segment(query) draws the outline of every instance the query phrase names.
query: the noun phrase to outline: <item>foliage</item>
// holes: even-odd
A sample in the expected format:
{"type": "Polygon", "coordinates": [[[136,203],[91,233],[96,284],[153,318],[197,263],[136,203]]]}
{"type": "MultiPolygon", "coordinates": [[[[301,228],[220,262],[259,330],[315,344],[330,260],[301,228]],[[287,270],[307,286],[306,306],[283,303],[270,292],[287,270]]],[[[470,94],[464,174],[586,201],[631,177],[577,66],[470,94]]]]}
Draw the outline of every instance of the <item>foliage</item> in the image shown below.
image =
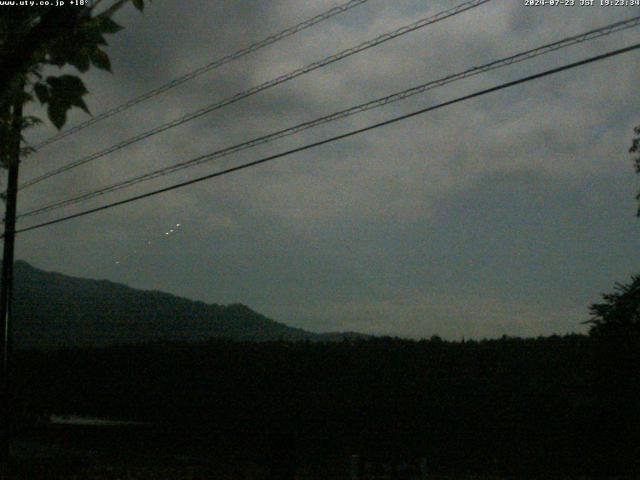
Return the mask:
{"type": "Polygon", "coordinates": [[[637,393],[640,389],[640,275],[635,275],[628,284],[617,284],[613,293],[603,295],[603,302],[591,305],[590,335],[593,342],[590,355],[591,363],[590,367],[594,405],[593,420],[591,425],[592,447],[593,457],[601,467],[600,474],[610,473],[616,465],[625,465],[635,468],[640,468],[640,464],[637,460],[640,456],[640,413],[637,402],[637,393]]]}
{"type": "Polygon", "coordinates": [[[640,275],[634,275],[629,284],[616,284],[614,293],[604,294],[603,297],[604,302],[591,305],[590,310],[592,317],[588,323],[591,325],[590,335],[599,337],[604,336],[627,337],[638,337],[640,326],[640,275]]]}
{"type": "MultiPolygon", "coordinates": [[[[11,108],[19,103],[24,104],[36,100],[47,107],[48,118],[59,130],[65,125],[68,110],[75,107],[90,113],[83,97],[89,92],[81,79],[75,75],[66,74],[43,76],[43,70],[48,67],[62,68],[69,65],[81,73],[87,72],[91,66],[107,71],[111,71],[111,63],[104,48],[107,44],[105,35],[114,34],[123,28],[112,19],[113,14],[129,1],[119,0],[99,14],[95,10],[100,0],[89,5],[77,6],[25,6],[3,7],[0,11],[0,140],[5,146],[7,137],[13,135],[10,126],[11,108]]],[[[3,165],[7,164],[7,150],[0,150],[0,159],[3,165]]],[[[132,0],[133,5],[140,11],[144,6],[144,0],[132,0]]],[[[23,128],[34,125],[38,119],[27,118],[23,128]]]]}

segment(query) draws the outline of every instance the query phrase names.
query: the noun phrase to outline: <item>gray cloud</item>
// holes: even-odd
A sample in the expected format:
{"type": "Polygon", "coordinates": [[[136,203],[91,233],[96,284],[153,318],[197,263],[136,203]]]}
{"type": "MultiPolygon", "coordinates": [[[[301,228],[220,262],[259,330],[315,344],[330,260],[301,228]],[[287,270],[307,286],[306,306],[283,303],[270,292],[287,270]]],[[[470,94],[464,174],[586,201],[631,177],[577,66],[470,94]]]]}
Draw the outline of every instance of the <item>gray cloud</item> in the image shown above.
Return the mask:
{"type": "MultiPolygon", "coordinates": [[[[634,221],[636,181],[627,152],[634,126],[638,63],[633,53],[468,102],[249,170],[19,237],[18,256],[45,269],[126,283],[136,287],[162,290],[209,302],[242,302],[278,320],[312,330],[352,330],[419,337],[437,334],[450,338],[583,332],[588,304],[634,271],[633,259],[638,247],[638,223],[634,221]],[[178,222],[181,230],[168,237],[163,234],[178,222]]],[[[24,209],[211,151],[510,54],[636,14],[636,8],[526,8],[519,2],[497,1],[357,55],[138,144],[24,192],[19,200],[24,209]]],[[[86,76],[95,113],[338,3],[333,1],[299,3],[290,0],[195,2],[155,1],[142,16],[129,9],[118,18],[127,28],[112,39],[110,49],[115,75],[95,72],[86,76]]],[[[187,84],[45,149],[23,165],[25,179],[386,31],[452,6],[451,2],[374,1],[187,84]]],[[[211,164],[167,177],[88,203],[95,205],[293,147],[636,41],[636,31],[629,31],[477,77],[211,164]]],[[[43,127],[32,139],[45,138],[52,130],[43,127]]],[[[71,124],[84,118],[75,112],[71,124]]]]}

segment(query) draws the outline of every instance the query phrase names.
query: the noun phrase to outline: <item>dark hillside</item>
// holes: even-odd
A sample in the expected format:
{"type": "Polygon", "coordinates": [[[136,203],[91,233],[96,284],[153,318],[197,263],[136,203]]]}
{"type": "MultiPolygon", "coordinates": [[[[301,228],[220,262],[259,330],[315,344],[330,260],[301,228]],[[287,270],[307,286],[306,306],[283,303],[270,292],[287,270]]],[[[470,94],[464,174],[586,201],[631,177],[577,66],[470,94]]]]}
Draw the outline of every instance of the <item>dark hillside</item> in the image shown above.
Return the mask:
{"type": "Polygon", "coordinates": [[[358,334],[316,334],[276,322],[238,303],[226,306],[195,301],[156,291],[142,291],[104,280],[88,280],[40,270],[21,260],[15,263],[14,311],[15,315],[15,339],[18,347],[56,347],[99,346],[157,341],[200,341],[219,337],[250,341],[286,340],[290,341],[331,339],[340,340],[345,336],[354,337],[358,334]]]}

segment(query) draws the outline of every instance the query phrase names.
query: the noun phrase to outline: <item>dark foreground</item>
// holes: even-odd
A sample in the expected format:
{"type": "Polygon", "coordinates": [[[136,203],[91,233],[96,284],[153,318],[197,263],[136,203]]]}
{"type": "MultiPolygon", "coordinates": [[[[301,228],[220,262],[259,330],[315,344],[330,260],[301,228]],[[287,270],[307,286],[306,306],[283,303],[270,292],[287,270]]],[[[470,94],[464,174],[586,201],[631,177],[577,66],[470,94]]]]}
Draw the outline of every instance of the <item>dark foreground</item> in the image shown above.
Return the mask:
{"type": "Polygon", "coordinates": [[[266,478],[271,470],[286,470],[293,464],[299,478],[349,478],[350,455],[357,454],[373,463],[400,465],[425,459],[430,478],[633,478],[640,469],[640,418],[637,350],[623,351],[618,343],[611,348],[582,335],[521,340],[508,338],[493,341],[451,343],[436,338],[419,342],[391,339],[325,344],[276,342],[259,344],[214,341],[195,345],[162,344],[50,352],[20,352],[15,361],[16,410],[26,415],[79,414],[150,422],[148,426],[104,428],[19,424],[14,448],[15,478],[266,478]]]}
{"type": "MultiPolygon", "coordinates": [[[[118,428],[112,429],[64,426],[46,428],[21,437],[14,442],[9,480],[203,480],[207,479],[304,480],[336,479],[353,480],[500,480],[516,478],[526,480],[594,480],[606,477],[601,475],[556,475],[552,474],[530,475],[489,474],[430,472],[422,477],[416,463],[407,467],[407,462],[392,458],[372,457],[359,462],[359,476],[353,477],[353,458],[340,456],[334,458],[304,457],[289,458],[293,463],[289,476],[279,476],[273,472],[279,469],[272,459],[255,452],[224,448],[216,448],[210,445],[188,446],[191,439],[170,438],[155,428],[118,428]]],[[[632,480],[640,477],[632,475],[620,476],[605,476],[613,480],[632,480]]]]}

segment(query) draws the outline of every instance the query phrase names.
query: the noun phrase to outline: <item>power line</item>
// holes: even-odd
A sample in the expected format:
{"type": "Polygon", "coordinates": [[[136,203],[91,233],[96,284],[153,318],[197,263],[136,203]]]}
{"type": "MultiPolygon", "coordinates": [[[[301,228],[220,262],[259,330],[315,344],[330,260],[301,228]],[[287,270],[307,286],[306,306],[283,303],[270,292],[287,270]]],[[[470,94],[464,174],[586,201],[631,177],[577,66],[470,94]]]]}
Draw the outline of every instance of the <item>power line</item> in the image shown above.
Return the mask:
{"type": "Polygon", "coordinates": [[[94,208],[17,230],[16,233],[21,233],[41,228],[91,214],[160,194],[255,166],[339,140],[347,138],[419,115],[455,104],[501,90],[594,62],[635,50],[640,48],[640,43],[612,51],[576,62],[535,74],[513,81],[505,83],[429,107],[422,109],[342,134],[266,157],[247,163],[166,187],[94,208]]]}
{"type": "Polygon", "coordinates": [[[36,208],[20,214],[18,218],[41,214],[78,203],[140,183],[208,162],[218,158],[224,157],[255,146],[265,144],[280,138],[293,135],[314,127],[399,101],[424,92],[456,81],[520,62],[554,51],[640,25],[640,16],[617,22],[548,44],[519,53],[476,67],[432,81],[380,98],[306,122],[281,130],[229,147],[141,175],[127,179],[99,189],[83,193],[73,197],[36,208]]]}
{"type": "Polygon", "coordinates": [[[369,1],[370,0],[351,0],[293,26],[225,56],[185,74],[129,100],[124,103],[103,112],[67,130],[54,135],[38,144],[34,148],[39,149],[84,129],[98,122],[122,112],[142,102],[152,98],[210,71],[275,43],[280,40],[295,34],[310,27],[369,1]]]}
{"type": "Polygon", "coordinates": [[[273,79],[176,119],[118,143],[103,150],[71,162],[63,166],[48,172],[24,183],[19,188],[24,189],[57,175],[107,155],[145,139],[224,107],[283,83],[388,41],[484,4],[492,0],[471,0],[430,17],[427,17],[388,33],[383,34],[371,40],[363,42],[357,46],[347,49],[273,79]]]}

